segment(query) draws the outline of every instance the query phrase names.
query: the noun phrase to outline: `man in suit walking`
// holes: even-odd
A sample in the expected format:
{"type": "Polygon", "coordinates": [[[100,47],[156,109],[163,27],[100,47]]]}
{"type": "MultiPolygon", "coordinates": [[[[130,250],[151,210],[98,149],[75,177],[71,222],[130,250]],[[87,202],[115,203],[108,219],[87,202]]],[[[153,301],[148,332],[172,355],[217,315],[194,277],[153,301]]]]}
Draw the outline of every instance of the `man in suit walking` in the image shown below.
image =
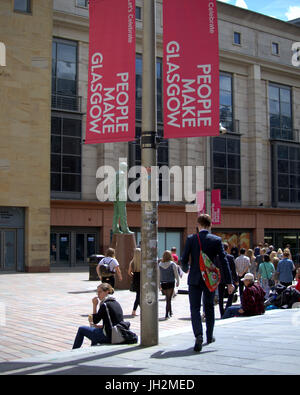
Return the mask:
{"type": "MultiPolygon", "coordinates": [[[[203,338],[203,331],[200,312],[201,304],[201,297],[203,292],[204,311],[206,318],[206,329],[207,343],[211,343],[216,340],[213,338],[214,320],[214,296],[215,292],[210,292],[205,283],[202,277],[199,264],[200,252],[200,247],[197,233],[187,238],[181,261],[182,269],[186,272],[189,270],[188,282],[189,288],[189,297],[192,325],[193,330],[195,337],[194,351],[200,352],[202,348],[203,338]],[[191,255],[190,270],[189,267],[189,258],[191,255]]],[[[227,283],[229,295],[235,290],[232,284],[232,278],[227,259],[224,250],[221,238],[209,233],[211,225],[211,217],[207,214],[201,214],[198,218],[197,225],[203,251],[213,262],[218,254],[224,277],[226,285],[227,283]]]]}

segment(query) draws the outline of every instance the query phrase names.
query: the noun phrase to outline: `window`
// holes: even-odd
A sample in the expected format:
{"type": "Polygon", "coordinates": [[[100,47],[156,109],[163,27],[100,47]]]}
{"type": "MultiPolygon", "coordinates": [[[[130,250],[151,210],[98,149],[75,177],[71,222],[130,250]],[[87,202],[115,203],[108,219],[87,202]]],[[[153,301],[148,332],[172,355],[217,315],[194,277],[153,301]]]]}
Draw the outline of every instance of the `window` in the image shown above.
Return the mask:
{"type": "Polygon", "coordinates": [[[232,82],[232,74],[220,73],[220,121],[225,128],[229,131],[233,132],[233,105],[232,82]]]}
{"type": "Polygon", "coordinates": [[[77,6],[87,8],[88,6],[89,1],[87,0],[77,0],[77,6]]]}
{"type": "MultiPolygon", "coordinates": [[[[129,167],[137,166],[141,166],[141,150],[140,143],[141,131],[141,127],[137,125],[136,130],[136,140],[132,142],[129,142],[129,167]]],[[[160,169],[161,166],[168,166],[169,164],[168,139],[163,139],[163,131],[162,127],[158,127],[157,136],[161,138],[158,146],[157,147],[157,165],[160,169]]],[[[162,187],[162,176],[160,173],[159,178],[159,196],[161,199],[163,190],[162,187]]],[[[131,178],[129,180],[129,184],[135,181],[137,179],[131,178]]],[[[137,188],[136,193],[139,194],[141,189],[137,188]]],[[[138,173],[137,180],[140,176],[138,173]]]]}
{"type": "Polygon", "coordinates": [[[298,145],[290,144],[285,144],[274,142],[272,145],[272,188],[273,204],[276,208],[278,205],[299,206],[300,204],[300,148],[298,145]]]}
{"type": "Polygon", "coordinates": [[[14,0],[14,11],[18,11],[28,13],[32,12],[31,11],[31,0],[14,0]]]}
{"type": "Polygon", "coordinates": [[[138,20],[142,20],[142,8],[138,6],[136,6],[136,19],[138,20]]]}
{"type": "MultiPolygon", "coordinates": [[[[136,59],[136,119],[141,121],[142,117],[142,56],[137,54],[136,59]]],[[[162,123],[163,119],[162,102],[163,102],[162,95],[162,59],[158,57],[156,64],[157,88],[157,121],[162,123]]]]}
{"type": "Polygon", "coordinates": [[[52,46],[52,107],[57,108],[78,111],[78,102],[76,98],[77,92],[77,43],[75,42],[64,40],[54,39],[52,46]]]}
{"type": "Polygon", "coordinates": [[[225,137],[217,137],[213,138],[212,154],[213,166],[213,189],[221,189],[221,198],[225,200],[238,201],[241,199],[241,181],[240,158],[240,141],[239,137],[223,136],[225,137]]]}
{"type": "Polygon", "coordinates": [[[237,32],[234,32],[233,39],[234,44],[241,45],[241,33],[237,32]]]}
{"type": "Polygon", "coordinates": [[[56,192],[81,192],[81,119],[72,117],[66,114],[64,115],[52,115],[51,124],[51,191],[56,192]]]}
{"type": "Polygon", "coordinates": [[[270,135],[271,139],[293,140],[292,117],[291,89],[291,88],[275,84],[269,84],[269,106],[270,128],[270,135]]]}
{"type": "Polygon", "coordinates": [[[272,42],[272,54],[275,55],[279,55],[279,44],[275,42],[272,42]]]}

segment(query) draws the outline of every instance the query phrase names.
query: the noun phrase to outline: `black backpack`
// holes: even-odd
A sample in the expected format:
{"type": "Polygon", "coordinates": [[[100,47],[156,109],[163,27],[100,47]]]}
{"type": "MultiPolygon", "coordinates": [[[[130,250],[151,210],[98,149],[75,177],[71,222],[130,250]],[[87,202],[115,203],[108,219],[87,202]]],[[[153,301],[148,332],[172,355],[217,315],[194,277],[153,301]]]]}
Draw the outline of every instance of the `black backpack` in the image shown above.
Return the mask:
{"type": "Polygon", "coordinates": [[[101,264],[100,265],[99,269],[101,277],[109,277],[114,275],[114,272],[110,270],[110,262],[113,260],[111,259],[108,263],[105,261],[101,264]]]}

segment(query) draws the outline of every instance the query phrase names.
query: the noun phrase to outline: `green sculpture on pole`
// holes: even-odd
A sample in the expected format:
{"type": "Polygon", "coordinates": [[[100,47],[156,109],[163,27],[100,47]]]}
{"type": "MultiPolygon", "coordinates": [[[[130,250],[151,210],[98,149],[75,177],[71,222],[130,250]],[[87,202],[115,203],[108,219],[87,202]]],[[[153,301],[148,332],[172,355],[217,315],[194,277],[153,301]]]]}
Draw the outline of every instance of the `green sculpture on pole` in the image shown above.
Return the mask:
{"type": "Polygon", "coordinates": [[[127,162],[120,162],[119,166],[119,170],[116,174],[115,191],[114,189],[115,194],[114,205],[113,224],[112,228],[113,234],[132,234],[135,232],[131,232],[128,226],[127,221],[126,203],[127,199],[127,162]]]}

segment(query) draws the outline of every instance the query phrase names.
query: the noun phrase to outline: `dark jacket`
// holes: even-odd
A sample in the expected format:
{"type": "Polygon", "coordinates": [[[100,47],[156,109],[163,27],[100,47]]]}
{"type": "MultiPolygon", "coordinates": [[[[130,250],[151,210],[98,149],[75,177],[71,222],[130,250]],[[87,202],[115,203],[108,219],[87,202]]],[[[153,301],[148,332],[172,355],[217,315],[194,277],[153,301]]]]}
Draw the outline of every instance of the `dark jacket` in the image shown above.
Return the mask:
{"type": "Polygon", "coordinates": [[[264,302],[265,291],[263,290],[261,286],[256,283],[244,288],[246,289],[243,291],[242,304],[242,308],[244,311],[243,315],[247,316],[250,316],[264,314],[265,311],[264,302]]]}
{"type": "MultiPolygon", "coordinates": [[[[120,323],[123,326],[127,328],[129,323],[124,322],[123,313],[121,305],[116,301],[114,297],[110,297],[105,300],[105,303],[107,305],[113,326],[120,323]]],[[[96,314],[93,314],[93,323],[98,324],[102,319],[103,321],[104,329],[107,337],[111,342],[111,326],[107,315],[106,306],[102,302],[98,311],[96,314]]]]}
{"type": "MultiPolygon", "coordinates": [[[[188,279],[188,285],[198,285],[203,281],[201,273],[199,264],[200,248],[198,238],[196,233],[187,237],[186,243],[184,249],[181,259],[181,264],[183,271],[187,272],[189,268],[189,257],[191,257],[190,268],[188,279]]],[[[226,284],[232,284],[232,279],[231,274],[225,252],[223,246],[221,238],[215,235],[209,233],[208,230],[202,230],[198,233],[200,238],[203,252],[214,262],[217,255],[219,255],[220,261],[220,265],[222,268],[224,280],[226,284]]]]}
{"type": "MultiPolygon", "coordinates": [[[[235,261],[234,263],[234,258],[232,255],[228,254],[225,251],[225,253],[229,266],[233,282],[233,283],[237,283],[238,281],[238,276],[236,272],[235,261]]],[[[221,284],[229,284],[226,282],[226,278],[225,278],[223,265],[221,265],[220,261],[219,256],[217,256],[215,262],[216,266],[220,269],[221,277],[221,284]]]]}

